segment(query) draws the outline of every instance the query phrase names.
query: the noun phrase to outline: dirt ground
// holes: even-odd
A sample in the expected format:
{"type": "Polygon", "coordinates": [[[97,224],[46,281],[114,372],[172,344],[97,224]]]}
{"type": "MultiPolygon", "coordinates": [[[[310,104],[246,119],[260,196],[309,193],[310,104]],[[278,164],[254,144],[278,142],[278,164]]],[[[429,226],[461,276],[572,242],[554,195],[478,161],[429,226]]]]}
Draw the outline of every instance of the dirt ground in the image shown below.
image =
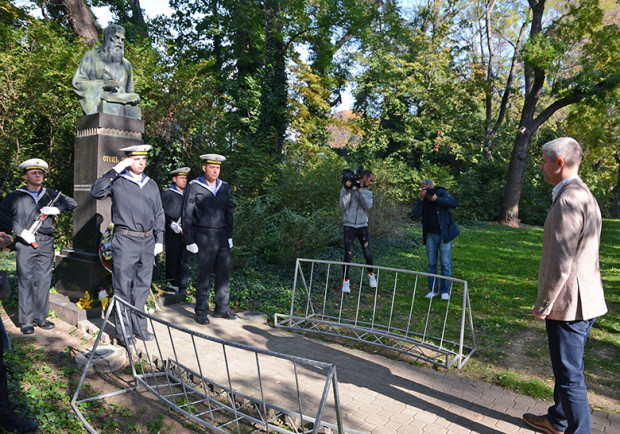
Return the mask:
{"type": "MultiPolygon", "coordinates": [[[[112,416],[120,423],[120,428],[104,431],[109,432],[186,433],[204,432],[204,428],[194,424],[182,415],[173,411],[169,407],[143,388],[133,392],[129,392],[105,399],[106,404],[118,405],[121,410],[112,416]],[[131,422],[132,430],[127,428],[128,418],[131,422]],[[121,416],[120,412],[130,416],[121,416]]],[[[2,311],[2,317],[5,326],[12,340],[30,343],[44,348],[50,361],[57,359],[56,355],[70,351],[74,356],[80,352],[92,348],[94,341],[92,337],[80,333],[76,328],[58,319],[52,321],[57,325],[55,329],[47,331],[36,328],[34,335],[22,335],[16,323],[16,313],[9,316],[2,311]]],[[[86,380],[97,395],[121,390],[131,386],[130,382],[132,377],[122,370],[115,373],[102,374],[94,373],[87,375],[86,380]]],[[[74,389],[68,393],[73,394],[74,389]]]]}

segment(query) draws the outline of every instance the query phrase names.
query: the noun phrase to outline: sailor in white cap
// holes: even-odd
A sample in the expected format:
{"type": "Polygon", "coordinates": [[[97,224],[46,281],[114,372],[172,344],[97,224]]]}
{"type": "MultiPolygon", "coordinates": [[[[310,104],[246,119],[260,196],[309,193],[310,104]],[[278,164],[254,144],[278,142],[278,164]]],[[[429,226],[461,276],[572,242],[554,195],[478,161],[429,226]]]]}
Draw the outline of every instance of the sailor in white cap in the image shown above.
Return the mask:
{"type": "Polygon", "coordinates": [[[49,293],[54,255],[54,227],[52,218],[46,218],[74,209],[77,205],[75,200],[52,189],[43,187],[48,164],[44,160],[35,158],[24,161],[18,166],[27,184],[10,193],[0,205],[0,221],[4,222],[12,232],[19,236],[16,241],[19,309],[19,321],[22,334],[33,334],[35,326],[48,331],[56,326],[47,319],[49,311],[49,293]]]}
{"type": "MultiPolygon", "coordinates": [[[[125,158],[91,185],[90,192],[94,198],[101,200],[112,197],[112,221],[114,225],[114,234],[112,240],[113,262],[113,287],[115,295],[126,301],[140,310],[144,310],[151,284],[154,256],[162,252],[165,220],[159,189],[155,181],[143,174],[150,145],[138,145],[121,149],[125,154],[125,158]]],[[[127,335],[123,336],[120,317],[116,316],[116,329],[119,342],[126,346],[135,343],[134,336],[146,341],[154,340],[154,335],[148,332],[146,318],[142,316],[123,314],[121,319],[127,335]]]]}
{"type": "Polygon", "coordinates": [[[199,157],[203,160],[202,168],[205,174],[191,181],[186,191],[183,206],[183,229],[187,251],[198,254],[198,261],[200,265],[196,287],[196,304],[195,309],[196,321],[201,324],[208,324],[209,298],[211,283],[211,274],[215,273],[215,309],[213,315],[220,318],[233,319],[238,317],[229,308],[230,249],[232,248],[233,224],[233,210],[234,206],[231,188],[227,183],[219,179],[221,164],[226,158],[217,154],[206,154],[199,157]]]}
{"type": "Polygon", "coordinates": [[[181,215],[182,217],[184,191],[187,184],[187,178],[190,171],[189,167],[182,167],[168,172],[172,177],[172,183],[161,195],[166,221],[164,241],[165,239],[166,263],[166,275],[167,285],[173,292],[180,293],[186,293],[189,269],[189,252],[186,250],[182,228],[181,215]]]}

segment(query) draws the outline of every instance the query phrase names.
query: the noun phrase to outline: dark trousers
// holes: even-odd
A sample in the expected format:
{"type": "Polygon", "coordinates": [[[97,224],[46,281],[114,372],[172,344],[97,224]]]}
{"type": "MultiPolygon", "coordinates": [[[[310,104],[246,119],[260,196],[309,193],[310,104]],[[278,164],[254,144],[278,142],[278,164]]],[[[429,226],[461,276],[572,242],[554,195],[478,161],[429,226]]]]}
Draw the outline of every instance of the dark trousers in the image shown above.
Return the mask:
{"type": "Polygon", "coordinates": [[[583,359],[585,344],[595,319],[579,321],[559,321],[546,319],[546,325],[550,354],[555,381],[554,392],[554,404],[548,410],[548,418],[553,426],[567,434],[580,433],[590,433],[591,429],[590,420],[590,411],[584,375],[584,364],[583,359]]]}
{"type": "Polygon", "coordinates": [[[209,311],[209,298],[211,283],[211,274],[215,273],[215,313],[221,314],[229,312],[229,286],[230,264],[230,250],[227,237],[226,230],[222,229],[211,229],[197,228],[196,233],[196,243],[199,249],[198,254],[198,263],[199,269],[196,288],[196,301],[195,312],[197,317],[202,318],[206,318],[209,311]]]}
{"type": "Polygon", "coordinates": [[[9,400],[9,396],[7,378],[7,369],[4,360],[4,351],[10,349],[10,345],[8,336],[5,328],[1,320],[0,323],[0,408],[1,408],[7,405],[9,400]]]}
{"type": "Polygon", "coordinates": [[[18,241],[15,246],[17,253],[18,292],[19,308],[19,324],[32,324],[34,320],[44,321],[49,315],[49,294],[54,256],[54,236],[36,234],[36,241],[39,247],[36,249],[31,245],[18,241]]]}
{"type": "MultiPolygon", "coordinates": [[[[154,237],[150,236],[145,238],[115,233],[112,240],[113,270],[113,284],[114,294],[143,312],[148,298],[152,278],[154,255],[154,237]]],[[[129,338],[133,332],[140,333],[147,330],[147,323],[146,318],[129,312],[125,312],[124,306],[121,307],[122,319],[115,315],[115,321],[117,334],[122,335],[121,321],[129,338]]]]}
{"type": "MultiPolygon", "coordinates": [[[[344,250],[345,248],[344,262],[352,262],[354,241],[356,238],[359,240],[362,250],[367,265],[374,265],[370,243],[370,235],[368,226],[357,228],[348,226],[344,226],[344,250]]],[[[348,266],[344,266],[344,279],[349,280],[350,271],[348,266]]],[[[372,274],[373,268],[371,266],[367,271],[372,274]]]]}
{"type": "Polygon", "coordinates": [[[174,233],[171,229],[166,229],[165,236],[166,258],[166,281],[179,288],[179,292],[185,292],[187,287],[189,268],[189,252],[187,251],[183,235],[174,233]]]}

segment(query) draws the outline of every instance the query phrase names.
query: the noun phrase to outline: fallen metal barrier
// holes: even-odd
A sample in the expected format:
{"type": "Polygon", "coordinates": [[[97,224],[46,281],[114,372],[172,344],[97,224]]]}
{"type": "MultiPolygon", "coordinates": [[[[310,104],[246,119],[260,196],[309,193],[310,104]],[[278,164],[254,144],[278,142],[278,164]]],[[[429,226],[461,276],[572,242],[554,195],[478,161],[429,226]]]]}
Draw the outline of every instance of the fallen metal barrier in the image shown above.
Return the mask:
{"type": "Polygon", "coordinates": [[[316,333],[374,345],[418,358],[446,368],[456,363],[459,370],[476,350],[476,344],[467,281],[422,272],[377,266],[373,266],[377,284],[376,289],[368,286],[368,265],[297,258],[290,312],[286,314],[275,314],[275,323],[277,327],[316,333]],[[430,288],[437,292],[442,280],[449,283],[449,298],[443,301],[440,297],[426,298],[430,288]],[[350,293],[342,292],[342,271],[344,266],[350,267],[350,293]]]}
{"type": "MultiPolygon", "coordinates": [[[[213,432],[227,433],[266,432],[288,433],[353,432],[343,429],[338,392],[338,385],[335,365],[260,349],[210,336],[170,323],[139,310],[114,296],[101,328],[70,404],[89,432],[98,433],[79,408],[82,404],[137,390],[141,385],[173,409],[213,432]],[[145,317],[155,336],[154,341],[148,343],[138,340],[128,346],[128,355],[135,384],[125,389],[93,397],[79,398],[89,369],[96,355],[100,340],[112,311],[117,315],[139,315],[145,317]],[[249,359],[248,352],[253,354],[249,359]]],[[[127,332],[123,325],[122,334],[128,342],[127,332]]]]}

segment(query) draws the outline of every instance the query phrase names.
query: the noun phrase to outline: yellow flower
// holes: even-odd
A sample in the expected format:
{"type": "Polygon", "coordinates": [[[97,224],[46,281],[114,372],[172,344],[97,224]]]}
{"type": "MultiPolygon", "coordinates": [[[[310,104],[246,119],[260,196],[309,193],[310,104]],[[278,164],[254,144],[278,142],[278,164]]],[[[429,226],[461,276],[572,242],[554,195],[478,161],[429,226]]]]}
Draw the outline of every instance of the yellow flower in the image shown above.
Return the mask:
{"type": "Polygon", "coordinates": [[[93,300],[90,295],[90,294],[87,290],[84,297],[79,299],[79,301],[75,304],[79,307],[83,309],[88,309],[92,308],[93,300]]]}

